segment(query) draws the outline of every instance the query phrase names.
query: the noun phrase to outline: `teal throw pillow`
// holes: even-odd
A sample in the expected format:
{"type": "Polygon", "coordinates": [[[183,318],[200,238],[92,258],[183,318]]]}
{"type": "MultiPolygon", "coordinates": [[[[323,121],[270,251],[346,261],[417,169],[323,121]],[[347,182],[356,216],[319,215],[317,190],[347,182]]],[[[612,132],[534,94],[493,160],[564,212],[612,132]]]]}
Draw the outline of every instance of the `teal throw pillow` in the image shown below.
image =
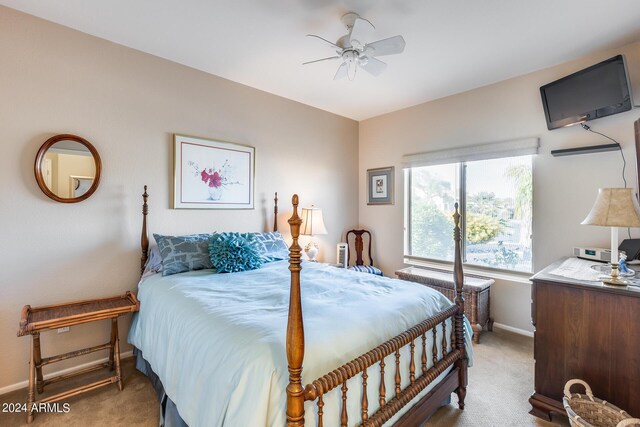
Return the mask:
{"type": "Polygon", "coordinates": [[[245,271],[259,268],[266,260],[262,255],[265,251],[264,245],[254,233],[224,232],[226,233],[216,233],[211,236],[209,240],[209,254],[211,263],[216,269],[218,273],[224,273],[245,271]]]}

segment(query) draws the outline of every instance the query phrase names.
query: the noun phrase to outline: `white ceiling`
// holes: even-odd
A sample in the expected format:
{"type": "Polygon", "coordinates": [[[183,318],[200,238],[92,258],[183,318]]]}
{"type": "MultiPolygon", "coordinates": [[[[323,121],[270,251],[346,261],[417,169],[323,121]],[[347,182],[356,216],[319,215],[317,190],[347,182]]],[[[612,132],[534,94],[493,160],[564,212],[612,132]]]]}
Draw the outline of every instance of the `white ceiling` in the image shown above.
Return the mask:
{"type": "Polygon", "coordinates": [[[357,120],[361,120],[561,63],[604,48],[615,47],[640,39],[640,6],[637,0],[372,0],[235,0],[0,0],[0,4],[127,46],[309,105],[357,120]],[[347,11],[355,11],[375,25],[370,41],[401,34],[407,42],[404,54],[380,58],[389,64],[382,76],[375,78],[360,70],[355,80],[332,81],[338,63],[332,62],[302,66],[301,62],[333,55],[333,51],[321,41],[304,37],[308,33],[315,33],[333,41],[346,32],[339,19],[347,11]]]}

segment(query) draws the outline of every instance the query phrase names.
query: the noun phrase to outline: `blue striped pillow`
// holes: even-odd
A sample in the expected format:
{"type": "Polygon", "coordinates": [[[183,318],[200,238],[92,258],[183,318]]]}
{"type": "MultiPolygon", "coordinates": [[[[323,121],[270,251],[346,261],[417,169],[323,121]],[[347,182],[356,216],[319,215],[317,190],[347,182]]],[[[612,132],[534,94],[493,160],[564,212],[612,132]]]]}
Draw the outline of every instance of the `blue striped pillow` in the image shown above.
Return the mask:
{"type": "Polygon", "coordinates": [[[383,276],[383,272],[379,269],[377,267],[365,265],[357,265],[349,267],[349,271],[350,270],[372,274],[380,276],[383,276]]]}

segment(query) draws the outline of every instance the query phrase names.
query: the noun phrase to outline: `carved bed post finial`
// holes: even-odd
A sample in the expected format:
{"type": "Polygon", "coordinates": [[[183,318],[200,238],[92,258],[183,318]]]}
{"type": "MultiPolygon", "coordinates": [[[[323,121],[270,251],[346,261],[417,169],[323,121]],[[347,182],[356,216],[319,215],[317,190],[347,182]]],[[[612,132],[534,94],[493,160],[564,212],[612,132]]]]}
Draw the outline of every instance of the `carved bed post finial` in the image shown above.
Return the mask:
{"type": "Polygon", "coordinates": [[[273,230],[274,232],[278,231],[277,219],[278,211],[278,194],[279,193],[275,192],[274,205],[274,217],[273,230]]]}
{"type": "Polygon", "coordinates": [[[287,387],[287,427],[299,427],[304,426],[304,388],[301,381],[302,365],[304,354],[304,332],[301,301],[300,286],[301,256],[301,248],[298,243],[302,221],[298,214],[298,195],[296,194],[292,197],[293,213],[288,221],[293,241],[290,250],[290,268],[291,274],[290,297],[286,341],[286,347],[289,375],[289,383],[287,387]]]}
{"type": "Polygon", "coordinates": [[[461,216],[458,211],[458,203],[455,203],[455,211],[453,215],[455,225],[454,230],[455,251],[454,256],[454,273],[455,295],[455,303],[457,307],[457,312],[455,316],[455,323],[456,345],[457,349],[461,351],[462,357],[455,363],[459,369],[459,385],[457,391],[459,408],[464,409],[464,402],[466,394],[467,376],[467,359],[464,335],[464,315],[465,303],[463,293],[464,277],[462,264],[461,235],[460,220],[461,216]]]}
{"type": "Polygon", "coordinates": [[[147,185],[144,185],[143,201],[142,210],[143,217],[141,237],[141,248],[142,252],[141,259],[141,275],[144,271],[145,265],[148,258],[149,239],[147,229],[147,222],[148,208],[147,199],[148,201],[147,185]]]}

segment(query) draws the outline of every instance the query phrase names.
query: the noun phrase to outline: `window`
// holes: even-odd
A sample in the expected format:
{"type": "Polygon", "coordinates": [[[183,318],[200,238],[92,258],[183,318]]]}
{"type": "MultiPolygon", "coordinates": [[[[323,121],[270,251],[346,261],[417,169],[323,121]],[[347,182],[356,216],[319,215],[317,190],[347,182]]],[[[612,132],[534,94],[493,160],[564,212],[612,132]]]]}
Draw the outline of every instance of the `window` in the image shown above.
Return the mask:
{"type": "Polygon", "coordinates": [[[524,272],[532,272],[532,155],[427,166],[406,168],[406,221],[405,254],[410,257],[433,260],[454,261],[454,243],[452,237],[454,203],[459,202],[464,238],[462,247],[463,262],[473,265],[524,272]]]}

